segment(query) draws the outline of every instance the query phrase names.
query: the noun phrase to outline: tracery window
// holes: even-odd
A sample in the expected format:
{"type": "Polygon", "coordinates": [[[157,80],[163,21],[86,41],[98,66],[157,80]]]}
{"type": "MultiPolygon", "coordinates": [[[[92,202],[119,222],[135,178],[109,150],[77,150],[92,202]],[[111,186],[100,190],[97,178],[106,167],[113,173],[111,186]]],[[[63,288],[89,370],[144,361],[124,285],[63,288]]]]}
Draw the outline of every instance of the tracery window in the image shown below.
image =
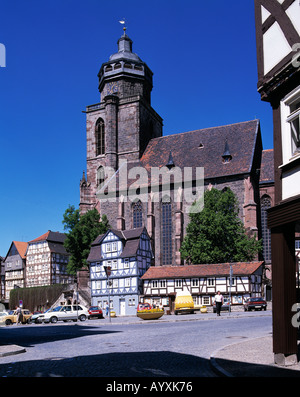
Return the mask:
{"type": "Polygon", "coordinates": [[[103,119],[99,118],[96,123],[95,131],[96,145],[96,156],[105,154],[105,127],[103,119]]]}
{"type": "Polygon", "coordinates": [[[162,211],[161,212],[161,225],[162,251],[161,249],[162,257],[162,265],[172,265],[172,206],[170,200],[163,200],[161,207],[162,211]]]}
{"type": "Polygon", "coordinates": [[[141,202],[140,200],[136,202],[135,202],[132,207],[133,221],[133,228],[143,227],[142,226],[143,222],[142,217],[143,207],[141,202]]]}
{"type": "Polygon", "coordinates": [[[267,226],[267,211],[271,206],[271,199],[269,196],[265,195],[261,198],[261,223],[262,229],[263,251],[263,255],[265,260],[267,261],[271,260],[271,235],[270,231],[267,226]]]}

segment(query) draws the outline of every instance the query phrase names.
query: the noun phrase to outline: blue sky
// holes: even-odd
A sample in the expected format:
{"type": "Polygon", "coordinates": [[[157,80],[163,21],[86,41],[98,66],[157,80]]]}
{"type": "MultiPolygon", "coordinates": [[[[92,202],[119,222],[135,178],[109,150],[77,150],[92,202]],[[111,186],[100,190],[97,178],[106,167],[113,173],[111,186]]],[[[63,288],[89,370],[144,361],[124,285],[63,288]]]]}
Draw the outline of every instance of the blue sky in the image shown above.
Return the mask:
{"type": "Polygon", "coordinates": [[[99,102],[98,81],[97,74],[102,63],[107,61],[111,54],[117,52],[117,41],[123,32],[119,20],[125,17],[128,25],[127,34],[133,41],[133,49],[154,73],[154,87],[152,93],[152,106],[164,120],[164,135],[260,118],[264,149],[273,148],[272,127],[272,113],[270,105],[261,101],[257,89],[257,74],[254,11],[254,0],[217,0],[206,2],[202,0],[154,0],[150,1],[132,0],[42,0],[0,0],[0,42],[6,47],[6,67],[0,68],[0,164],[1,180],[0,203],[0,256],[6,255],[12,240],[29,241],[50,230],[63,231],[62,220],[63,214],[68,205],[79,206],[79,181],[86,167],[85,116],[83,112],[85,106],[99,102]]]}

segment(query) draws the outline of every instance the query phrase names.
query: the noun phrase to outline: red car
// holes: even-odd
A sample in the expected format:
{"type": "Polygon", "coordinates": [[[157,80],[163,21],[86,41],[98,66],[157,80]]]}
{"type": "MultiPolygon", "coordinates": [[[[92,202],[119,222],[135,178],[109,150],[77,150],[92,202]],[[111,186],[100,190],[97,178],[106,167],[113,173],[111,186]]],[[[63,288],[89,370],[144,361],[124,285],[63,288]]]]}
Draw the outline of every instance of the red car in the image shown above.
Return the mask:
{"type": "Polygon", "coordinates": [[[151,310],[153,307],[148,303],[139,303],[137,309],[137,311],[146,310],[151,310]]]}
{"type": "Polygon", "coordinates": [[[91,306],[88,310],[89,315],[88,317],[89,319],[94,318],[105,318],[103,317],[103,313],[102,309],[101,309],[96,306],[91,306]]]}
{"type": "Polygon", "coordinates": [[[267,308],[267,302],[261,297],[251,297],[245,302],[244,307],[244,311],[251,311],[252,309],[257,310],[266,310],[267,308]]]}

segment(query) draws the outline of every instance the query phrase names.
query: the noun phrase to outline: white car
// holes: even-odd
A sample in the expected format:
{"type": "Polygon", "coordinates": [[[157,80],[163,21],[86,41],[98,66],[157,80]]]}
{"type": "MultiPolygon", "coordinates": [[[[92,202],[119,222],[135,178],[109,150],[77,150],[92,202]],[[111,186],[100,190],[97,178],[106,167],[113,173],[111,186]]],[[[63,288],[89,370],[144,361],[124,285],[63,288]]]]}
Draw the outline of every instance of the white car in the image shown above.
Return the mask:
{"type": "Polygon", "coordinates": [[[60,320],[65,321],[72,320],[76,322],[78,318],[81,321],[85,321],[88,317],[89,313],[87,308],[81,305],[67,305],[63,306],[59,306],[39,316],[39,320],[43,321],[45,323],[55,323],[60,320]]]}

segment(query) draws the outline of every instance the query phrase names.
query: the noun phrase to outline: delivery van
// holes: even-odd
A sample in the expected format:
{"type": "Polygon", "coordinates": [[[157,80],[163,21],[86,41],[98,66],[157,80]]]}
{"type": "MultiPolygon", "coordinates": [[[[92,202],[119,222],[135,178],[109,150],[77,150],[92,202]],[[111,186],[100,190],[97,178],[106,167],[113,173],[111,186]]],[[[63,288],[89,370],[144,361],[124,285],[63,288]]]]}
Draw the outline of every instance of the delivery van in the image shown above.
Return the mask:
{"type": "Polygon", "coordinates": [[[179,313],[194,313],[195,308],[194,307],[194,302],[190,293],[186,291],[181,291],[183,292],[177,292],[175,300],[175,305],[174,312],[176,316],[179,313]]]}

